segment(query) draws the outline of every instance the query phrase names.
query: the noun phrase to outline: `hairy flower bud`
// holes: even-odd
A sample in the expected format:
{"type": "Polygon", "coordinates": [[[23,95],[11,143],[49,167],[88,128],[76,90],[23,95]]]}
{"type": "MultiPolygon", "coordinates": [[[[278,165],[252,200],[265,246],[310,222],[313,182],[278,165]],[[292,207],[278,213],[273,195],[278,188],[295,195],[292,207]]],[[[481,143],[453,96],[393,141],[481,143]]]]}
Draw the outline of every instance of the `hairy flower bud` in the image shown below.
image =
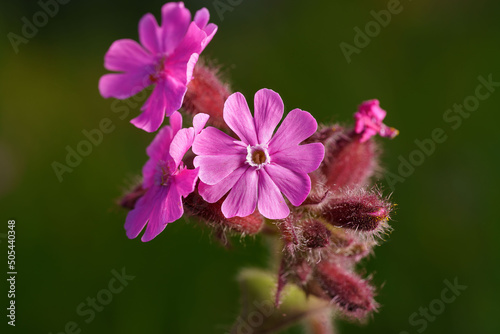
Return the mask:
{"type": "Polygon", "coordinates": [[[317,282],[322,290],[323,295],[318,295],[318,291],[314,291],[317,296],[329,299],[339,307],[346,315],[361,319],[371,312],[376,310],[378,306],[374,299],[374,292],[372,287],[367,281],[362,279],[338,264],[325,261],[317,265],[315,273],[315,278],[317,282]]]}
{"type": "Polygon", "coordinates": [[[378,154],[375,143],[371,140],[360,142],[359,137],[353,130],[344,130],[342,135],[335,131],[325,147],[326,153],[322,166],[320,167],[321,171],[326,177],[326,186],[333,191],[346,187],[350,187],[361,186],[366,184],[378,166],[377,160],[378,154]]]}
{"type": "Polygon", "coordinates": [[[328,127],[324,127],[319,130],[310,138],[308,142],[319,142],[323,144],[325,148],[325,157],[319,169],[311,175],[312,183],[312,193],[311,198],[320,196],[324,191],[321,186],[334,192],[345,187],[353,187],[366,184],[377,168],[378,151],[374,142],[370,140],[363,142],[359,141],[361,136],[352,129],[346,129],[337,125],[328,127]]]}
{"type": "Polygon", "coordinates": [[[311,219],[303,222],[302,227],[303,231],[302,233],[303,241],[306,247],[311,248],[322,248],[328,246],[330,243],[330,239],[331,233],[325,225],[321,221],[311,219]]]}
{"type": "Polygon", "coordinates": [[[361,232],[376,232],[380,230],[380,227],[384,227],[384,223],[388,220],[391,207],[390,203],[386,202],[378,193],[370,193],[365,191],[357,194],[348,194],[341,197],[332,198],[321,213],[321,217],[331,224],[337,226],[361,232]]]}
{"type": "Polygon", "coordinates": [[[193,72],[193,78],[188,85],[188,89],[183,101],[183,109],[189,114],[194,115],[200,113],[204,113],[210,115],[209,124],[219,128],[228,128],[223,119],[223,113],[224,103],[231,93],[227,85],[220,80],[217,69],[209,67],[198,62],[193,72]]]}

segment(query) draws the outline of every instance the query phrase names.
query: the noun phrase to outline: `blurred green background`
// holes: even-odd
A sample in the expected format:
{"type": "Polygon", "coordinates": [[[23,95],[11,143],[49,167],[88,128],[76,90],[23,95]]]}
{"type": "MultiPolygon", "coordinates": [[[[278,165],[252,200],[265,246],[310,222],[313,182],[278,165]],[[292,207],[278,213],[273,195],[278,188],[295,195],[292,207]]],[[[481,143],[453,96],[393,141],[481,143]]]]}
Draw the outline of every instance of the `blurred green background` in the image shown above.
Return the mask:
{"type": "MultiPolygon", "coordinates": [[[[339,45],[342,41],[353,45],[356,26],[363,29],[373,19],[369,11],[386,9],[388,1],[294,1],[244,0],[219,16],[212,1],[185,1],[192,12],[204,6],[210,10],[219,31],[203,55],[220,63],[230,78],[234,89],[250,97],[263,86],[281,93],[287,111],[299,107],[313,113],[320,122],[352,123],[352,114],[361,101],[377,97],[388,112],[386,123],[401,130],[396,140],[377,139],[385,149],[382,159],[385,169],[397,174],[400,156],[407,158],[417,147],[414,141],[429,138],[434,128],[443,128],[449,137],[402,183],[396,184],[392,197],[399,207],[392,223],[395,231],[365,264],[377,285],[383,285],[377,298],[383,307],[366,325],[339,323],[340,333],[415,333],[422,327],[409,324],[410,315],[440,297],[446,278],[468,288],[433,321],[429,321],[424,333],[500,333],[498,317],[500,296],[498,190],[500,89],[490,96],[455,131],[442,119],[445,111],[474,93],[480,75],[500,82],[500,2],[483,0],[401,1],[402,12],[392,16],[391,22],[347,63],[339,45]]],[[[60,333],[69,321],[77,322],[83,333],[224,333],[238,314],[238,287],[234,277],[242,266],[265,266],[269,256],[261,238],[247,238],[228,251],[214,242],[209,230],[183,220],[172,224],[154,241],[147,243],[127,239],[123,229],[126,212],[116,208],[114,201],[146,162],[145,148],[154,137],[127,123],[139,112],[134,107],[124,121],[111,111],[112,100],[101,99],[96,85],[104,72],[103,56],[114,39],[137,38],[137,22],[148,11],[159,17],[162,1],[90,1],[74,0],[59,6],[59,12],[15,53],[6,35],[10,32],[21,35],[22,17],[32,18],[42,7],[35,1],[2,1],[0,12],[0,30],[3,36],[0,52],[0,173],[1,233],[7,233],[7,219],[17,220],[17,333],[60,333]],[[102,118],[110,118],[115,127],[81,164],[59,182],[51,166],[53,161],[64,163],[67,144],[73,148],[84,138],[82,131],[97,128],[102,118]],[[122,270],[136,278],[87,324],[76,310],[78,305],[106,288],[114,270],[122,270]]],[[[6,272],[6,240],[0,237],[2,269],[6,272]]],[[[2,310],[7,306],[5,279],[1,279],[2,310]]],[[[383,177],[380,181],[387,194],[392,191],[383,177]]],[[[2,328],[8,327],[2,311],[2,328]]],[[[286,333],[302,333],[296,327],[286,333]]]]}

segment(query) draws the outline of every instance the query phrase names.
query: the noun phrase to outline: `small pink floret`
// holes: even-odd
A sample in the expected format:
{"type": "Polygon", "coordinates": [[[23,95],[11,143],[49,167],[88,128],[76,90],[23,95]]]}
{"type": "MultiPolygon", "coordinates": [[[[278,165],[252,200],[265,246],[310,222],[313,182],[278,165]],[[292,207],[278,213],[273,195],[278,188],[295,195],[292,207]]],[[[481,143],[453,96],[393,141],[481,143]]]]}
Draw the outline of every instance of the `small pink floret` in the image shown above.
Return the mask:
{"type": "Polygon", "coordinates": [[[358,111],[353,115],[356,121],[355,128],[355,132],[362,135],[360,141],[364,142],[368,140],[373,136],[377,134],[383,137],[393,138],[400,133],[397,129],[387,126],[382,122],[386,115],[386,111],[380,108],[378,100],[374,99],[363,102],[359,107],[358,111]]]}

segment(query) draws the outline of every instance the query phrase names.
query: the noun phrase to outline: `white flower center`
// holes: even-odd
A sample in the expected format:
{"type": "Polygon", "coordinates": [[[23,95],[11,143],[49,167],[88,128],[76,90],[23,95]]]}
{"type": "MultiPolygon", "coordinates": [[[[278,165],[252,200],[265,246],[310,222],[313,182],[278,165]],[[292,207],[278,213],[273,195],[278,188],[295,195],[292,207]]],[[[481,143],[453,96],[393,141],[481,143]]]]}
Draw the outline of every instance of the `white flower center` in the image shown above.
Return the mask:
{"type": "Polygon", "coordinates": [[[246,162],[251,166],[255,167],[259,169],[266,165],[270,163],[270,156],[268,152],[267,147],[260,145],[252,146],[248,145],[250,146],[247,146],[247,152],[246,162]]]}

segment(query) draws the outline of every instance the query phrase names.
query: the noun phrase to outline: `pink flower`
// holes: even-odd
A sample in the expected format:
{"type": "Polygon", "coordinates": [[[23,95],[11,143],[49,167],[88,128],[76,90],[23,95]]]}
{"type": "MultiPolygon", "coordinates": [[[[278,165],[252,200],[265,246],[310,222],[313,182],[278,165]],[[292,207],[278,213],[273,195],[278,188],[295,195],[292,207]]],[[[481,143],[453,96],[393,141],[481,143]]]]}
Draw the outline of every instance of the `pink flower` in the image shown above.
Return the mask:
{"type": "Polygon", "coordinates": [[[127,236],[131,239],[137,237],[147,223],[146,231],[140,240],[144,242],[150,241],[163,231],[167,224],[180,218],[184,212],[181,197],[187,197],[194,189],[198,178],[199,168],[192,170],[185,168],[182,159],[184,155],[191,146],[196,136],[204,128],[209,116],[205,114],[197,114],[193,120],[193,127],[182,129],[182,116],[176,111],[170,118],[171,126],[166,126],[161,129],[146,151],[150,158],[143,168],[143,187],[147,191],[137,202],[134,209],[128,213],[125,225],[127,236]]]}
{"type": "Polygon", "coordinates": [[[364,101],[359,107],[358,111],[353,115],[356,121],[355,130],[356,134],[362,134],[361,137],[360,142],[364,142],[366,141],[378,133],[380,136],[385,137],[393,138],[399,134],[399,131],[394,128],[386,126],[382,122],[386,115],[386,111],[380,108],[378,99],[364,101]]]}
{"type": "Polygon", "coordinates": [[[154,132],[159,128],[165,117],[180,109],[188,84],[191,80],[194,67],[200,54],[216,33],[217,26],[213,24],[208,24],[210,14],[206,8],[199,10],[191,23],[191,13],[185,8],[183,2],[165,4],[162,8],[162,26],[158,26],[157,22],[153,15],[148,13],[139,21],[139,39],[142,45],[130,39],[122,39],[114,42],[105,56],[105,68],[111,71],[122,72],[103,75],[99,83],[99,89],[102,96],[106,98],[113,97],[120,99],[126,99],[138,93],[150,85],[155,86],[151,95],[142,107],[143,113],[130,122],[137,127],[149,132],[154,132]]]}
{"type": "Polygon", "coordinates": [[[267,89],[262,89],[255,94],[253,118],[245,98],[241,93],[233,93],[224,104],[223,119],[241,140],[236,140],[215,128],[209,127],[202,131],[193,144],[193,152],[198,155],[194,160],[194,166],[200,168],[199,178],[201,182],[198,188],[200,194],[207,202],[214,203],[230,192],[222,205],[222,212],[227,219],[236,216],[244,217],[252,214],[257,206],[260,213],[270,219],[282,219],[289,215],[290,210],[281,193],[283,193],[294,206],[301,205],[311,190],[311,181],[307,174],[317,169],[324,157],[324,146],[319,143],[298,145],[317,130],[317,122],[310,113],[297,109],[291,110],[273,137],[273,132],[282,118],[284,111],[283,101],[277,92],[267,89]]]}

